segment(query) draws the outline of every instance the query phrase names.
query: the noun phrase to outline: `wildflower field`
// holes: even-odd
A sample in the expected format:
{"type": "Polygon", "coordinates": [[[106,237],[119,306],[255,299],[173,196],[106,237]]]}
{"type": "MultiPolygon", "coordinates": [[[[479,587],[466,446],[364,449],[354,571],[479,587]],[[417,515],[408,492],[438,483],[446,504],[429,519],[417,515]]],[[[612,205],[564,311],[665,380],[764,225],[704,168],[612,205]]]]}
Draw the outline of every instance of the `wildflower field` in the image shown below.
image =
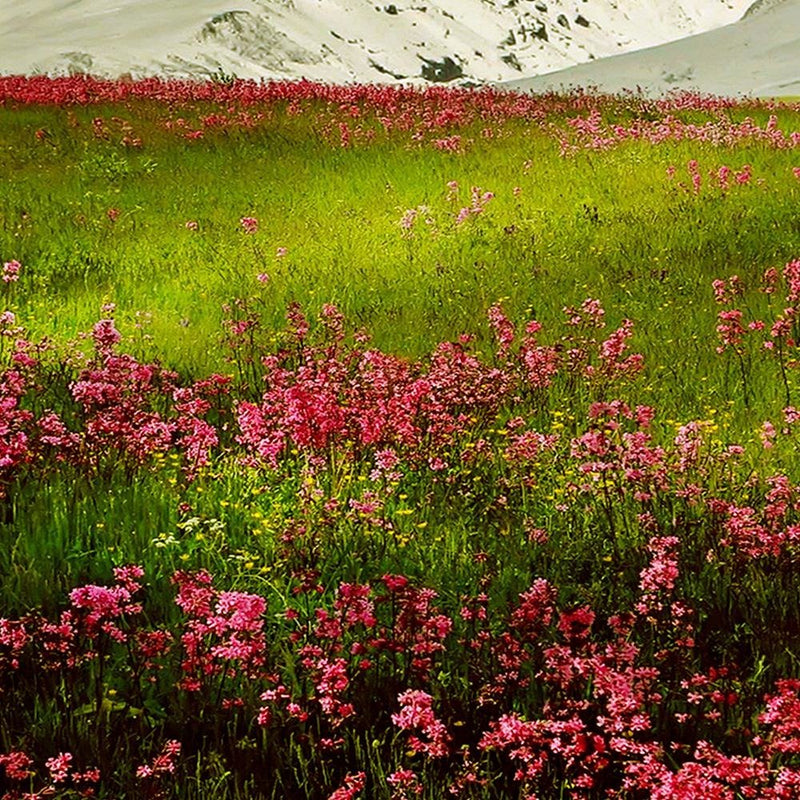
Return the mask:
{"type": "Polygon", "coordinates": [[[104,82],[78,77],[0,80],[0,797],[381,800],[605,798],[800,798],[800,104],[701,97],[527,96],[493,91],[250,83],[104,82]]]}

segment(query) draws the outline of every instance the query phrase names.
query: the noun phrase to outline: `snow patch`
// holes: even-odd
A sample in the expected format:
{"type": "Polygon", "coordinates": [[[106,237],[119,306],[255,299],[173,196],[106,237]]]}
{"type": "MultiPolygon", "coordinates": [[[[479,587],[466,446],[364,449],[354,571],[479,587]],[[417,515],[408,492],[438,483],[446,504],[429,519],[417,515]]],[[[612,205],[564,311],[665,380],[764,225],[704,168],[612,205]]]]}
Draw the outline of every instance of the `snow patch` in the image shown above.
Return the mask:
{"type": "Polygon", "coordinates": [[[592,87],[611,93],[640,89],[649,95],[660,95],[677,88],[727,96],[752,95],[766,97],[800,95],[800,0],[757,0],[740,21],[724,27],[659,46],[504,84],[508,88],[536,91],[564,90],[576,87],[592,87]]]}
{"type": "Polygon", "coordinates": [[[17,3],[0,3],[0,28],[3,32],[3,46],[0,50],[0,73],[13,74],[86,72],[111,77],[127,74],[137,78],[155,74],[201,78],[220,73],[245,78],[305,78],[324,81],[414,82],[443,81],[487,83],[548,72],[619,52],[652,46],[731,23],[751,9],[752,0],[642,0],[634,4],[608,0],[327,0],[27,0],[17,3]]]}

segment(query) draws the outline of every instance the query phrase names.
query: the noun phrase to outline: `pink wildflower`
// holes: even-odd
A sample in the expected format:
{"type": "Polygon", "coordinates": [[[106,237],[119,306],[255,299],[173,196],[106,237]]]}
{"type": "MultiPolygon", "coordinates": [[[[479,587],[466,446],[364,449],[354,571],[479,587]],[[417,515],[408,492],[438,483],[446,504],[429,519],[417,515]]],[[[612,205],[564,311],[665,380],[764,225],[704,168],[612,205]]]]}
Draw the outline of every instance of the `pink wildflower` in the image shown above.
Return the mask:
{"type": "Polygon", "coordinates": [[[505,314],[500,304],[495,304],[487,311],[489,322],[494,331],[499,347],[498,355],[503,356],[507,353],[514,340],[515,333],[515,329],[514,325],[505,314]]]}
{"type": "Polygon", "coordinates": [[[169,740],[165,742],[160,754],[153,759],[150,763],[139,766],[136,771],[136,777],[142,779],[154,778],[162,775],[174,773],[177,763],[177,759],[181,751],[181,743],[175,740],[169,740]]]}
{"type": "Polygon", "coordinates": [[[366,776],[364,772],[360,772],[355,774],[348,774],[345,778],[342,786],[333,792],[327,800],[354,800],[359,793],[364,789],[366,781],[366,776]]]}
{"type": "Polygon", "coordinates": [[[116,328],[112,319],[103,319],[94,324],[92,335],[96,349],[102,354],[108,354],[121,339],[121,335],[116,328]]]}
{"type": "Polygon", "coordinates": [[[12,780],[23,781],[28,779],[32,774],[29,768],[33,762],[31,758],[25,753],[21,751],[14,751],[4,754],[0,754],[0,765],[4,768],[6,777],[12,780]]]}
{"type": "Polygon", "coordinates": [[[776,437],[777,433],[773,425],[769,421],[765,421],[759,433],[762,445],[764,449],[771,449],[774,445],[774,441],[776,437]]]}
{"type": "Polygon", "coordinates": [[[12,260],[12,261],[4,263],[3,268],[2,280],[6,283],[16,282],[18,279],[21,266],[20,262],[16,260],[12,260]]]}
{"type": "Polygon", "coordinates": [[[403,730],[415,732],[409,739],[410,747],[415,751],[427,754],[432,757],[442,757],[448,755],[451,738],[444,724],[437,719],[432,709],[433,697],[425,692],[417,690],[409,690],[399,695],[398,699],[401,705],[401,710],[392,716],[393,723],[403,730]],[[420,739],[415,733],[420,733],[425,739],[420,739]]]}
{"type": "Polygon", "coordinates": [[[737,183],[741,185],[747,184],[752,178],[751,167],[749,164],[745,164],[740,171],[734,172],[734,177],[737,183]]]}
{"type": "Polygon", "coordinates": [[[54,783],[64,782],[68,776],[70,764],[73,758],[71,753],[66,752],[47,760],[45,763],[46,768],[49,770],[51,779],[54,783]]]}
{"type": "Polygon", "coordinates": [[[392,800],[406,800],[414,795],[419,795],[423,793],[423,788],[416,773],[409,769],[402,769],[388,775],[387,782],[392,788],[392,800]]]}
{"type": "Polygon", "coordinates": [[[241,225],[245,232],[249,234],[253,234],[258,231],[259,223],[257,219],[253,217],[242,217],[240,221],[241,225]]]}
{"type": "Polygon", "coordinates": [[[412,208],[405,211],[400,221],[400,225],[405,233],[409,233],[412,229],[418,213],[417,209],[412,208]]]}

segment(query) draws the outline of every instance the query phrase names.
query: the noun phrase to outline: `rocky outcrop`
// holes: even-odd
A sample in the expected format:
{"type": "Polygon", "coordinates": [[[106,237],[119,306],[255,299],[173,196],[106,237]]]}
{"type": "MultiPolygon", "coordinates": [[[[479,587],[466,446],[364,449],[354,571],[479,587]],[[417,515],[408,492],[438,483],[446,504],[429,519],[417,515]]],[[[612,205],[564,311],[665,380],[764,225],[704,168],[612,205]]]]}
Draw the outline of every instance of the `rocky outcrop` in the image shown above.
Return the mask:
{"type": "Polygon", "coordinates": [[[421,76],[426,80],[432,82],[448,82],[464,76],[464,69],[450,57],[445,57],[440,61],[436,61],[422,57],[421,76]]]}

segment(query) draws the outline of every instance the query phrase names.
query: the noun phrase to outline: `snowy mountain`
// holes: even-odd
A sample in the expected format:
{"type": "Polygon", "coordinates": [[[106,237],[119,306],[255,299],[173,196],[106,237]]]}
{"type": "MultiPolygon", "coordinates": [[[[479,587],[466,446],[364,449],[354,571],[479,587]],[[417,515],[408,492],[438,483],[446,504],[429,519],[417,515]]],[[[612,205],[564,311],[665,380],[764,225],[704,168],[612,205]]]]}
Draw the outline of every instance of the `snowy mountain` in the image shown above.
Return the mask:
{"type": "Polygon", "coordinates": [[[234,76],[256,78],[305,78],[333,82],[422,82],[426,81],[491,82],[550,72],[569,66],[667,42],[732,23],[744,14],[752,0],[75,0],[73,0],[0,0],[0,73],[11,74],[87,72],[98,75],[234,76]]]}
{"type": "Polygon", "coordinates": [[[511,82],[507,87],[537,91],[555,90],[578,86],[594,86],[606,92],[617,92],[638,87],[652,95],[660,95],[674,88],[693,90],[716,95],[800,96],[800,0],[756,0],[740,21],[722,28],[655,47],[574,67],[553,73],[511,82]]]}

